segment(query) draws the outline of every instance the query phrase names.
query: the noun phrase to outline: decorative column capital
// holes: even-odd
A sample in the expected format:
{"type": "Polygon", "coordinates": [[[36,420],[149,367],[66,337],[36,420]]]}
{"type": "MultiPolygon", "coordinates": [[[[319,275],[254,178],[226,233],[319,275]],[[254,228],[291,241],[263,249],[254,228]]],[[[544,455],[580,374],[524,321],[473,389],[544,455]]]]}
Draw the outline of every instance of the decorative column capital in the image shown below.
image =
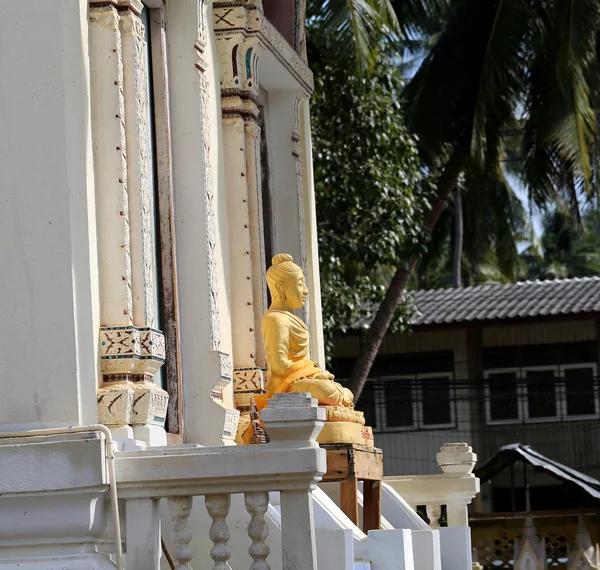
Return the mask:
{"type": "Polygon", "coordinates": [[[165,422],[169,395],[152,381],[154,375],[165,362],[165,339],[161,331],[147,327],[119,326],[117,327],[102,327],[100,331],[100,360],[104,383],[98,392],[99,420],[106,425],[115,425],[146,424],[163,426],[165,422]]]}
{"type": "Polygon", "coordinates": [[[440,450],[436,457],[439,466],[445,474],[462,475],[471,475],[477,460],[477,455],[473,453],[472,448],[465,443],[446,443],[440,450]]]}
{"type": "Polygon", "coordinates": [[[262,11],[257,9],[256,4],[243,3],[229,4],[217,3],[213,8],[218,52],[220,63],[220,80],[222,99],[223,116],[233,115],[243,116],[245,120],[256,120],[258,116],[258,109],[256,102],[259,93],[258,60],[262,49],[262,45],[258,38],[264,18],[262,11]]]}

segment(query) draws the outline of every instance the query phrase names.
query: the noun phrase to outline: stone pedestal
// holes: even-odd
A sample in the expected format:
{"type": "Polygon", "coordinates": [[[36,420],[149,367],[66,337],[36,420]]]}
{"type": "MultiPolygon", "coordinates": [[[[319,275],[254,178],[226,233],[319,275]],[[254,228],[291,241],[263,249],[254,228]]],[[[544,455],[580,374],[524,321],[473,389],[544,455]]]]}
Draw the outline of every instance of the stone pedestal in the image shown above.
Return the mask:
{"type": "Polygon", "coordinates": [[[109,509],[105,443],[96,432],[58,436],[28,438],[0,439],[0,511],[3,515],[0,519],[0,568],[27,570],[102,570],[115,568],[108,555],[97,553],[95,547],[107,524],[109,509]]]}

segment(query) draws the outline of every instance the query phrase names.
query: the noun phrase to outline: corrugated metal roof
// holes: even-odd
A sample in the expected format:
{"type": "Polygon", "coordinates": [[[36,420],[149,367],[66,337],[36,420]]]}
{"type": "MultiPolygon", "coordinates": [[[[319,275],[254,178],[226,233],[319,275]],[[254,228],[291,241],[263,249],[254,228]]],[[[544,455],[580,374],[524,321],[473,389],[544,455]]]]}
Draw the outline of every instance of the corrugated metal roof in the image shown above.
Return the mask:
{"type": "Polygon", "coordinates": [[[516,443],[502,447],[499,452],[483,465],[475,469],[474,474],[484,482],[489,480],[516,461],[521,460],[528,463],[537,469],[545,472],[567,483],[574,485],[594,499],[600,499],[600,481],[542,455],[529,446],[516,443]]]}
{"type": "Polygon", "coordinates": [[[600,277],[540,281],[528,281],[505,285],[495,284],[468,287],[431,290],[420,290],[411,293],[418,310],[418,315],[414,323],[416,325],[444,324],[454,323],[526,318],[556,315],[570,315],[586,313],[600,313],[600,277]]]}

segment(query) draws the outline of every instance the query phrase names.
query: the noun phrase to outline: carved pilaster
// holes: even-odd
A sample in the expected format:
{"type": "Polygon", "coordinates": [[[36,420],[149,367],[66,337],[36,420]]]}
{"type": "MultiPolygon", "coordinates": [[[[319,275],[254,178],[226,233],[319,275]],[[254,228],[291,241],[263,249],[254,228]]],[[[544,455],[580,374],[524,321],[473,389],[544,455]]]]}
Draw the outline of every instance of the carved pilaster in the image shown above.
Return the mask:
{"type": "MultiPolygon", "coordinates": [[[[261,48],[256,35],[264,18],[260,3],[253,2],[215,3],[214,18],[220,66],[221,105],[223,115],[223,129],[225,144],[226,182],[231,238],[230,243],[235,243],[231,261],[230,272],[232,284],[232,314],[233,360],[236,369],[257,367],[257,349],[261,344],[259,337],[260,323],[266,299],[266,288],[263,284],[265,268],[263,239],[260,152],[260,128],[257,123],[259,112],[257,101],[259,91],[258,62],[261,48]]],[[[243,413],[241,424],[247,423],[243,413]]]]}
{"type": "Polygon", "coordinates": [[[133,313],[129,211],[129,201],[127,185],[127,156],[125,122],[125,104],[123,88],[123,74],[122,41],[119,23],[119,13],[114,3],[98,3],[92,2],[89,11],[90,61],[92,113],[92,132],[94,152],[96,186],[96,208],[98,228],[98,256],[100,275],[100,316],[102,321],[116,325],[131,325],[133,313]]]}
{"type": "Polygon", "coordinates": [[[255,361],[260,365],[265,365],[264,349],[260,341],[261,322],[262,316],[267,309],[267,302],[266,263],[263,214],[261,149],[261,127],[253,120],[247,120],[245,124],[245,145],[248,197],[249,225],[253,266],[253,290],[255,331],[260,340],[256,343],[255,361]]]}
{"type": "Polygon", "coordinates": [[[129,161],[127,174],[130,214],[133,299],[133,321],[136,326],[156,327],[157,288],[156,277],[156,247],[153,181],[151,177],[151,160],[150,100],[148,72],[149,68],[144,25],[134,11],[128,9],[120,12],[120,26],[123,48],[124,83],[127,145],[129,161]]]}
{"type": "Polygon", "coordinates": [[[204,0],[200,0],[198,10],[198,37],[195,47],[197,55],[196,67],[198,71],[199,83],[199,89],[201,100],[201,122],[203,144],[204,192],[207,250],[207,265],[209,288],[210,329],[211,347],[212,351],[218,351],[220,342],[219,289],[217,278],[217,258],[216,254],[217,238],[217,231],[215,195],[212,166],[211,151],[210,123],[208,114],[209,104],[209,97],[208,80],[206,73],[208,66],[204,53],[208,42],[208,32],[206,24],[206,7],[204,0]]]}
{"type": "Polygon", "coordinates": [[[144,8],[140,0],[91,0],[89,13],[90,27],[90,54],[92,89],[92,130],[94,145],[98,223],[101,322],[112,325],[101,328],[99,353],[104,384],[98,392],[99,418],[101,423],[112,426],[143,425],[164,426],[168,394],[153,383],[153,377],[165,360],[164,334],[155,329],[156,284],[153,196],[150,166],[151,145],[147,50],[143,25],[138,16],[144,8]]]}
{"type": "Polygon", "coordinates": [[[303,179],[304,175],[304,170],[303,163],[304,159],[302,151],[300,135],[300,108],[302,101],[301,97],[296,97],[293,108],[294,118],[294,129],[292,133],[292,154],[294,158],[296,169],[296,195],[298,207],[298,218],[300,246],[300,265],[305,273],[307,272],[306,245],[305,234],[305,216],[304,183],[303,179]]]}
{"type": "MultiPolygon", "coordinates": [[[[292,154],[295,162],[297,211],[298,217],[299,239],[299,247],[300,257],[299,264],[302,268],[305,274],[308,273],[306,237],[307,232],[305,210],[304,163],[305,157],[303,156],[301,138],[300,111],[304,98],[299,96],[295,98],[293,106],[294,128],[291,136],[292,146],[292,154]]],[[[310,313],[308,302],[302,309],[302,317],[306,324],[310,327],[310,313]]]]}

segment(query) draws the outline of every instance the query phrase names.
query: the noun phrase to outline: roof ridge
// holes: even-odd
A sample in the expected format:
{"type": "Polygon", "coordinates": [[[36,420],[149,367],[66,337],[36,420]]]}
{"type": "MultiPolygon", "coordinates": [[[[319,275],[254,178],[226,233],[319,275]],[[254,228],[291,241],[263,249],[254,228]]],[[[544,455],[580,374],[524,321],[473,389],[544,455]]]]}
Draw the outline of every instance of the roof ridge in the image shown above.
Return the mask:
{"type": "Polygon", "coordinates": [[[600,314],[600,276],[576,278],[522,281],[508,284],[501,283],[477,285],[460,288],[447,288],[424,290],[413,290],[411,293],[418,311],[414,324],[418,325],[459,323],[492,321],[538,317],[549,317],[553,315],[600,314]]]}
{"type": "Polygon", "coordinates": [[[453,291],[454,292],[468,291],[477,289],[494,288],[510,288],[516,286],[522,287],[532,285],[554,285],[578,282],[585,282],[600,281],[600,275],[595,276],[590,276],[569,278],[553,279],[545,279],[525,280],[508,283],[485,283],[477,285],[470,285],[462,287],[449,286],[445,287],[440,287],[429,289],[415,289],[407,291],[409,294],[445,292],[453,291]]]}

